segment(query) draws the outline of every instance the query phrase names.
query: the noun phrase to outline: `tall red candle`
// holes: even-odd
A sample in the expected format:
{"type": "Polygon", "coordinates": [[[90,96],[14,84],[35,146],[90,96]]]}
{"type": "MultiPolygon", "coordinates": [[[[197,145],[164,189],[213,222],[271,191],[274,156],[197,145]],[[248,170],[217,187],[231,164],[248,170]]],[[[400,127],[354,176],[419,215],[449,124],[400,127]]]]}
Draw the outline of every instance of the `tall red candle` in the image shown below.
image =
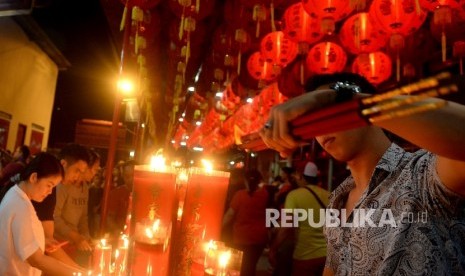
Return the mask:
{"type": "Polygon", "coordinates": [[[198,168],[190,169],[183,211],[181,227],[176,246],[178,252],[176,266],[176,275],[189,275],[195,271],[196,266],[203,265],[204,250],[203,249],[205,243],[211,240],[219,240],[221,233],[221,227],[229,179],[229,173],[218,171],[210,171],[198,168]]]}
{"type": "Polygon", "coordinates": [[[175,171],[170,168],[154,168],[147,165],[135,167],[132,206],[132,221],[134,226],[131,230],[131,234],[135,242],[131,259],[131,275],[150,275],[165,276],[169,274],[169,259],[171,232],[176,213],[175,206],[176,200],[176,176],[175,171]]]}

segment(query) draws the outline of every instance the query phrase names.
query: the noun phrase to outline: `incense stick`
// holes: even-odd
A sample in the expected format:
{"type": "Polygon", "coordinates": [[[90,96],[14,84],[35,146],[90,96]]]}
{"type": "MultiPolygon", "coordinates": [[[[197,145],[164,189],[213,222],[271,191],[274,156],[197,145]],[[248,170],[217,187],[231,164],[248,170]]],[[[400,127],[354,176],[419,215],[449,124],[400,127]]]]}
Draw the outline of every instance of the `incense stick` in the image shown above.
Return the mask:
{"type": "MultiPolygon", "coordinates": [[[[458,85],[450,82],[460,83],[465,81],[462,79],[453,80],[451,74],[446,72],[384,93],[335,105],[308,113],[294,120],[290,123],[291,133],[296,138],[305,142],[317,136],[351,129],[365,126],[374,123],[395,118],[410,116],[422,112],[434,110],[445,106],[448,102],[442,101],[433,103],[421,102],[427,98],[441,96],[458,91],[458,85]],[[415,94],[409,97],[397,99],[392,98],[407,94],[415,94]]],[[[257,151],[265,149],[266,146],[257,132],[243,137],[243,144],[241,147],[257,151]]]]}

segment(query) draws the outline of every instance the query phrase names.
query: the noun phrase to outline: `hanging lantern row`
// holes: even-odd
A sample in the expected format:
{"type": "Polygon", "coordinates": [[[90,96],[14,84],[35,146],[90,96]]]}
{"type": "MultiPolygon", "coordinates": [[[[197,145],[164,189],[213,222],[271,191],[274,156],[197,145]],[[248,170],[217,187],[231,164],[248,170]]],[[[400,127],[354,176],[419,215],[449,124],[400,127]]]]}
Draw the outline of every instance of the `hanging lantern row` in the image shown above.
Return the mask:
{"type": "MultiPolygon", "coordinates": [[[[302,88],[305,79],[312,74],[325,74],[343,71],[348,69],[367,78],[372,83],[377,85],[389,79],[392,74],[392,61],[390,56],[380,49],[386,49],[394,57],[396,78],[400,79],[401,67],[405,76],[415,76],[416,67],[410,63],[401,64],[400,55],[406,44],[406,38],[419,30],[427,16],[427,11],[433,12],[431,32],[440,38],[441,44],[445,50],[445,40],[453,44],[453,56],[462,60],[464,56],[465,34],[452,34],[450,39],[443,36],[451,34],[449,30],[453,23],[465,21],[465,0],[445,1],[431,1],[411,0],[395,1],[373,0],[365,12],[357,8],[364,5],[365,1],[334,0],[328,1],[305,1],[290,5],[285,11],[282,18],[281,31],[269,32],[260,39],[259,51],[252,53],[247,60],[246,67],[252,78],[263,84],[258,87],[263,91],[270,83],[277,81],[277,87],[282,89],[291,97],[299,95],[286,92],[293,85],[302,88]],[[351,66],[346,67],[348,53],[356,56],[351,66]],[[335,23],[344,20],[337,36],[335,36],[335,23]],[[425,2],[432,3],[430,8],[425,2]],[[292,78],[286,82],[282,80],[292,78]]],[[[215,51],[225,50],[224,55],[234,55],[233,61],[239,76],[241,60],[236,53],[244,53],[256,47],[252,33],[245,20],[234,20],[234,17],[225,15],[226,23],[221,40],[216,42],[215,51]],[[239,39],[235,29],[243,32],[241,37],[250,37],[250,44],[248,39],[239,39]]],[[[225,10],[232,7],[245,14],[256,5],[267,6],[269,1],[254,0],[247,2],[247,6],[236,1],[226,1],[225,10]]],[[[245,118],[244,114],[251,115],[254,120],[258,120],[253,110],[263,110],[258,101],[253,103],[254,108],[242,106],[226,120],[240,114],[239,118],[245,118]]],[[[251,124],[239,119],[234,119],[235,126],[241,125],[241,131],[246,134],[251,124]]],[[[260,13],[257,9],[254,18],[259,21],[260,13]]],[[[222,134],[230,133],[220,128],[222,134]]]]}

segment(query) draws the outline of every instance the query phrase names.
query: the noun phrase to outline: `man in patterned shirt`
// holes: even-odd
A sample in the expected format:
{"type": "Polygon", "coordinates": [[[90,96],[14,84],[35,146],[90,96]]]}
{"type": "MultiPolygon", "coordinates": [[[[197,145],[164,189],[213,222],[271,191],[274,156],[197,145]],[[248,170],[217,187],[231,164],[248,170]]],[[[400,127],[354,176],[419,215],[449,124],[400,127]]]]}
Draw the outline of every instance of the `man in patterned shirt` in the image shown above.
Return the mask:
{"type": "MultiPolygon", "coordinates": [[[[465,275],[465,106],[450,101],[445,107],[431,112],[420,113],[407,117],[383,121],[371,126],[315,137],[320,145],[337,160],[346,162],[352,174],[331,194],[329,208],[333,213],[332,221],[337,223],[330,225],[326,222],[325,232],[328,253],[324,275],[465,275]],[[413,153],[406,152],[387,138],[383,130],[387,130],[424,149],[413,153]]],[[[332,104],[340,98],[331,85],[340,81],[354,83],[365,93],[374,93],[374,89],[365,79],[353,74],[342,73],[323,76],[316,76],[307,83],[307,91],[316,90],[293,99],[274,108],[271,112],[269,125],[260,132],[265,143],[286,157],[300,144],[289,134],[288,123],[303,113],[332,104]]],[[[434,103],[439,99],[431,98],[425,101],[434,103]]]]}

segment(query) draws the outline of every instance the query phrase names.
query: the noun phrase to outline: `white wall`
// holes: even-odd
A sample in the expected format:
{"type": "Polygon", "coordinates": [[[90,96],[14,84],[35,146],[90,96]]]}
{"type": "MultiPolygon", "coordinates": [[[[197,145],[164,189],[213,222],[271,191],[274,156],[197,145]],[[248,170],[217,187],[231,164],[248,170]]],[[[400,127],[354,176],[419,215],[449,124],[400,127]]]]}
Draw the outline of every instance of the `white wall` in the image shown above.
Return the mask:
{"type": "Polygon", "coordinates": [[[36,44],[30,41],[13,19],[8,17],[0,17],[0,111],[8,113],[12,115],[9,131],[7,149],[14,151],[18,124],[23,124],[27,126],[27,130],[24,143],[29,146],[32,126],[34,124],[44,127],[44,135],[42,145],[42,149],[47,148],[55,92],[58,73],[58,67],[36,44]]]}

